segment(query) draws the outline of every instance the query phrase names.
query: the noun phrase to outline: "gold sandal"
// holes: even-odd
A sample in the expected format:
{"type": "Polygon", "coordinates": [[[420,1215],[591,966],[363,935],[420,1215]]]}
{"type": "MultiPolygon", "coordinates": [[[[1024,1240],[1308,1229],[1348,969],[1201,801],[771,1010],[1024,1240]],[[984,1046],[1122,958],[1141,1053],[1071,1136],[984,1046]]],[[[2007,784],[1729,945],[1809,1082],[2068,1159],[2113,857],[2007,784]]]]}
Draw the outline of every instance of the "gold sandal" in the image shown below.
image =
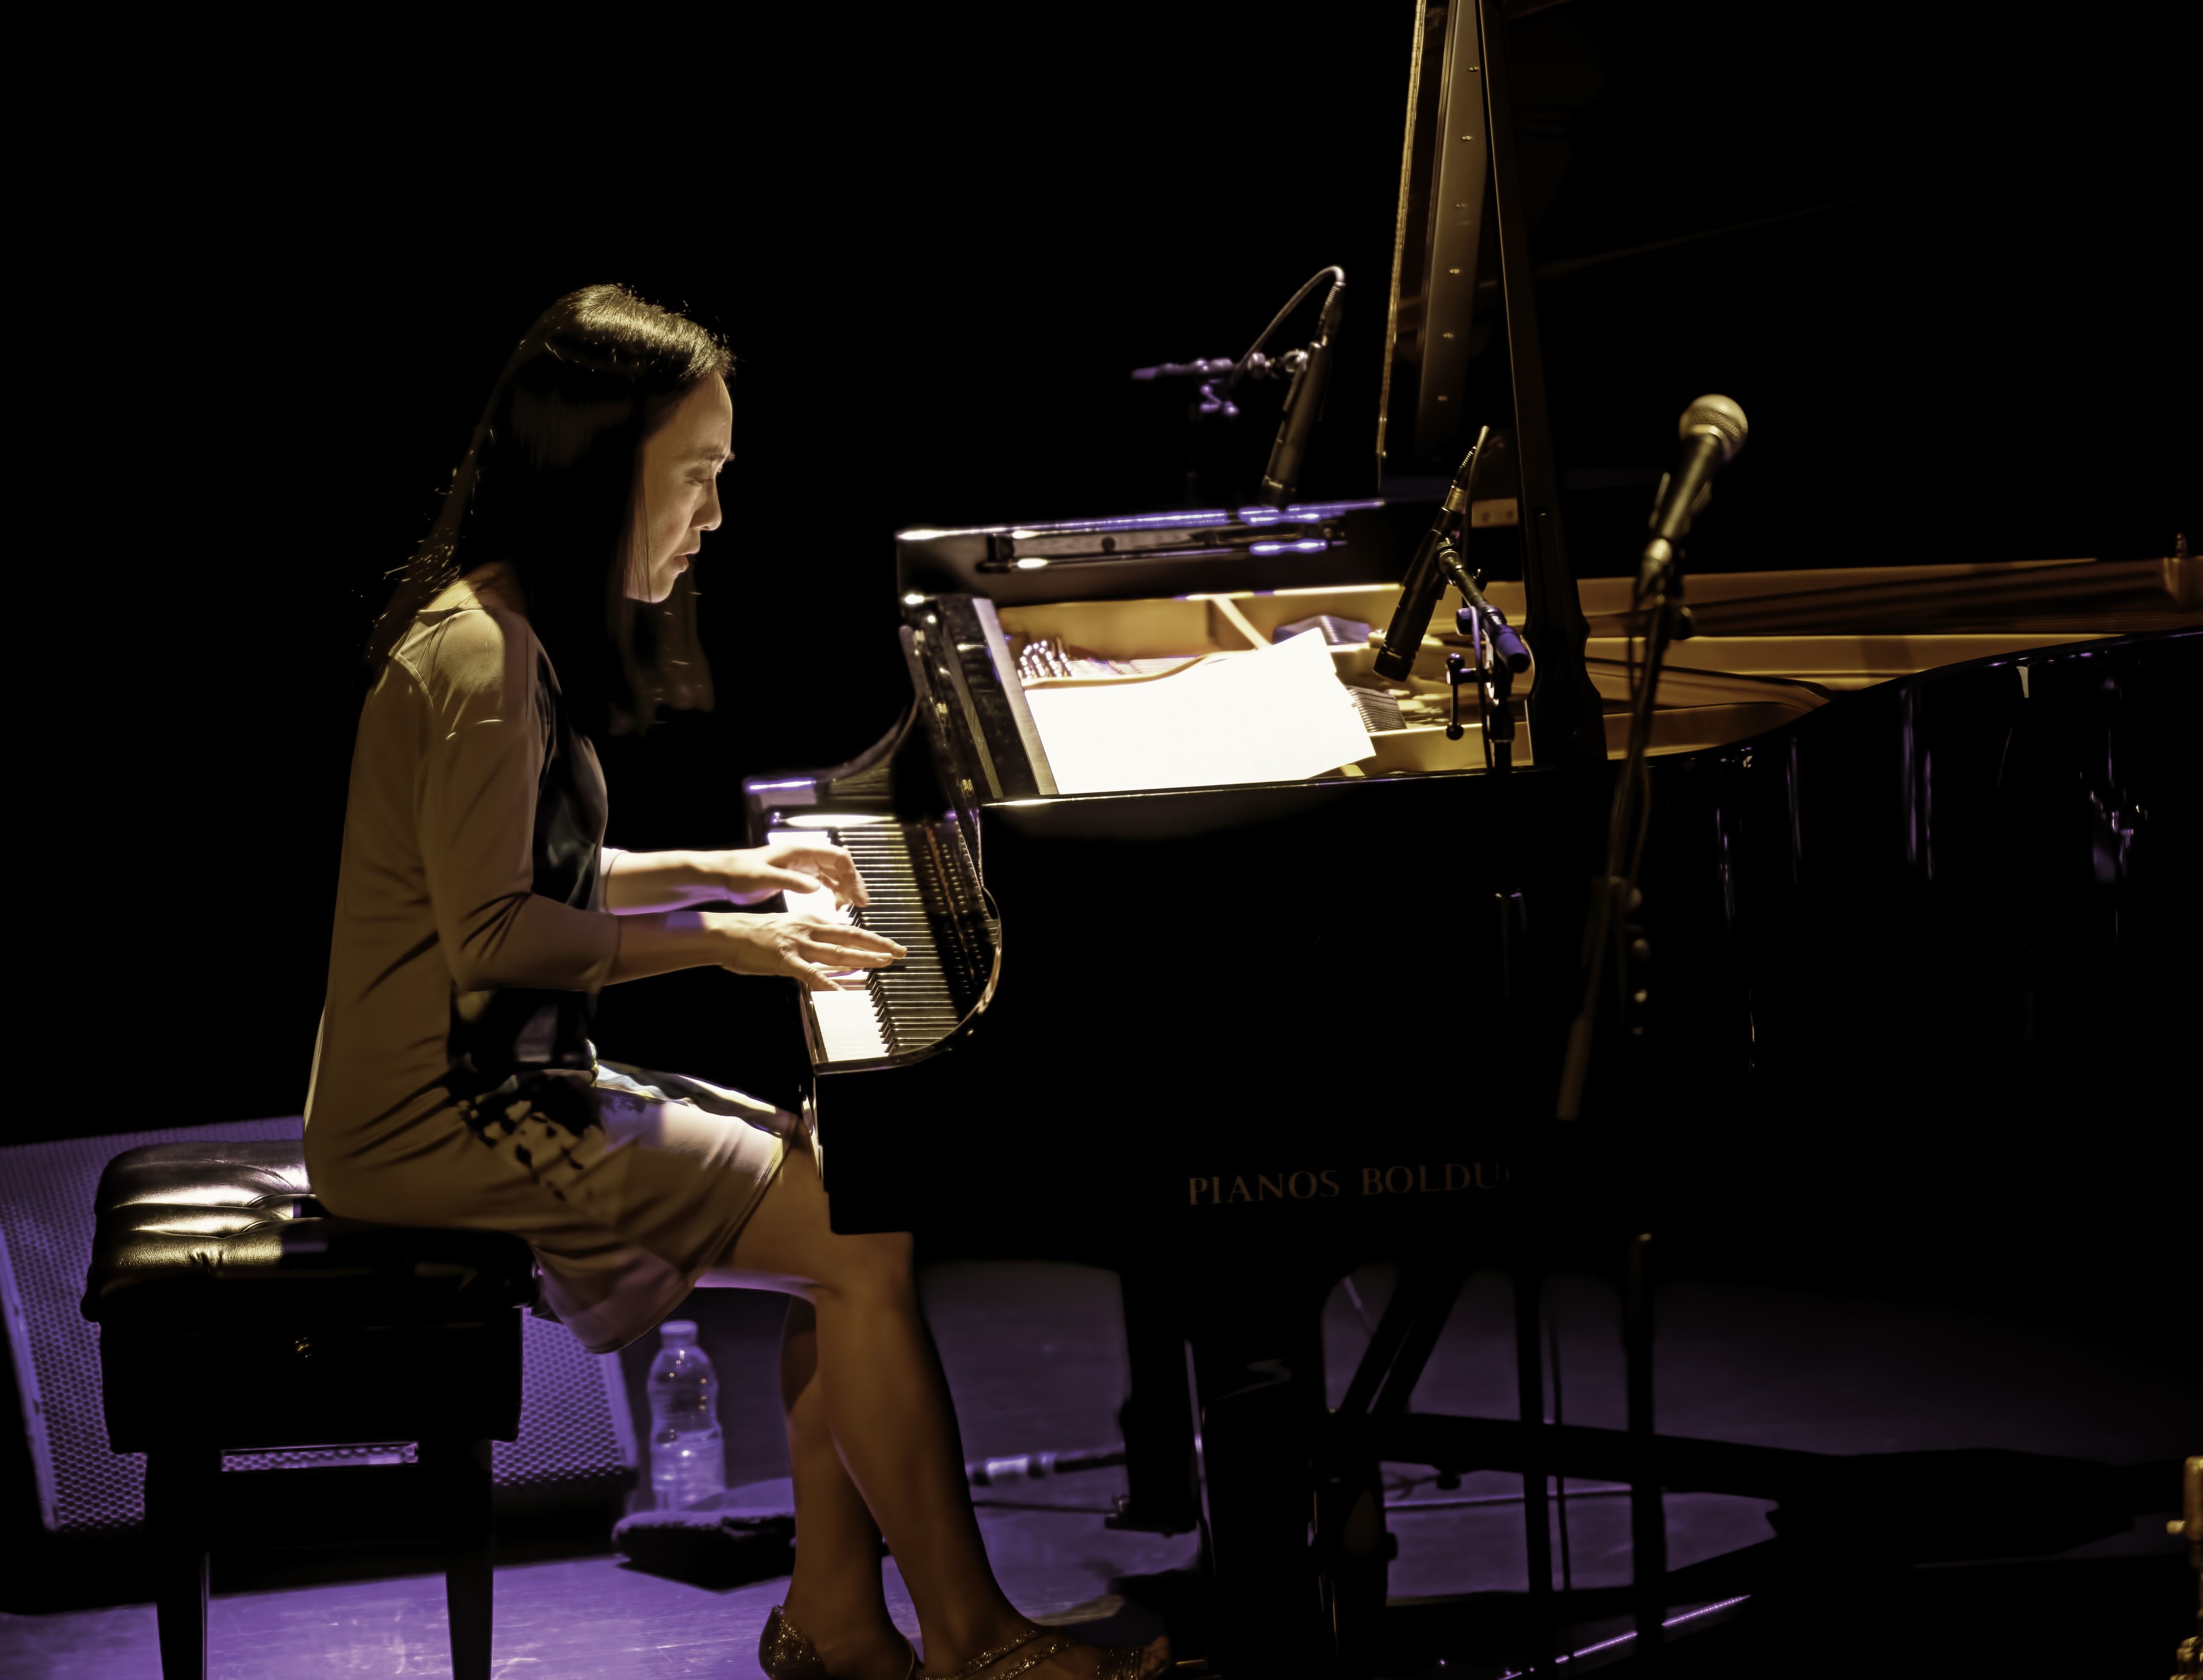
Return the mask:
{"type": "MultiPolygon", "coordinates": [[[[759,1665],[769,1680],[832,1680],[813,1643],[786,1618],[780,1606],[774,1606],[762,1631],[758,1654],[759,1665]]],[[[920,1671],[918,1653],[906,1642],[910,1655],[904,1680],[917,1680],[920,1671]]]]}
{"type": "MultiPolygon", "coordinates": [[[[1033,1626],[1011,1642],[993,1650],[981,1653],[948,1675],[923,1677],[923,1680],[1014,1680],[1056,1655],[1088,1643],[1064,1632],[1033,1626]],[[997,1663],[1009,1664],[997,1670],[991,1666],[997,1663]]],[[[1102,1653],[1095,1680],[1140,1680],[1146,1653],[1143,1648],[1094,1648],[1102,1653]]]]}
{"type": "Polygon", "coordinates": [[[1145,1648],[1126,1648],[1099,1647],[1102,1655],[1096,1672],[1096,1680],[1140,1680],[1146,1655],[1145,1648]]]}

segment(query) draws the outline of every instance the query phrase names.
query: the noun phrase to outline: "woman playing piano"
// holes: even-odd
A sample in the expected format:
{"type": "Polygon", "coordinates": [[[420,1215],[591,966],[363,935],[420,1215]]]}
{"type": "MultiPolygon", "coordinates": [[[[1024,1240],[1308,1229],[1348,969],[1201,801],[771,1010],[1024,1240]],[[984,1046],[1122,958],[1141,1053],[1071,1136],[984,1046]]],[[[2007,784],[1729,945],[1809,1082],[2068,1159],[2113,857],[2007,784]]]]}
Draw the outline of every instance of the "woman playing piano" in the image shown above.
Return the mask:
{"type": "Polygon", "coordinates": [[[586,1034],[596,988],[698,965],[793,977],[818,990],[901,954],[889,940],[826,917],[705,909],[830,886],[844,905],[866,900],[848,853],[800,838],[748,850],[639,854],[603,850],[606,796],[591,737],[649,724],[659,705],[694,703],[706,691],[685,570],[721,512],[716,480],[730,451],[729,356],[698,326],[607,285],[563,298],[535,324],[503,371],[442,510],[376,626],[352,763],[327,999],[308,1103],[306,1156],[316,1195],[334,1214],[392,1223],[510,1230],[534,1247],[547,1303],[591,1351],[616,1350],[651,1329],[699,1282],[765,1288],[791,1296],[780,1366],[801,1542],[786,1600],[767,1625],[759,1659],[771,1676],[902,1680],[918,1667],[883,1603],[877,1538],[884,1531],[918,1613],[929,1675],[1069,1680],[1157,1673],[1168,1646],[1109,1652],[1032,1626],[1009,1605],[992,1575],[966,1489],[951,1402],[917,1307],[907,1235],[837,1236],[800,1118],[729,1089],[599,1062],[586,1034]]]}

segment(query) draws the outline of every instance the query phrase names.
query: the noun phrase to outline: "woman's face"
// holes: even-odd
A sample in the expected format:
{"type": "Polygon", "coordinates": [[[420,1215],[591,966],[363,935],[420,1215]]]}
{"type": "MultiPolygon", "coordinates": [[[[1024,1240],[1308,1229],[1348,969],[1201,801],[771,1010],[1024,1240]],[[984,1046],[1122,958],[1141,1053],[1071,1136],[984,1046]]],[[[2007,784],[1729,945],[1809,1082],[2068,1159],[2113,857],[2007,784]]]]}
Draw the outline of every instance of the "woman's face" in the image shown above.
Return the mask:
{"type": "Polygon", "coordinates": [[[646,550],[629,568],[627,593],[634,599],[653,604],[664,602],[700,547],[703,533],[718,528],[723,517],[716,477],[730,455],[731,400],[724,380],[715,376],[701,380],[643,442],[638,481],[642,511],[647,520],[646,550]]]}

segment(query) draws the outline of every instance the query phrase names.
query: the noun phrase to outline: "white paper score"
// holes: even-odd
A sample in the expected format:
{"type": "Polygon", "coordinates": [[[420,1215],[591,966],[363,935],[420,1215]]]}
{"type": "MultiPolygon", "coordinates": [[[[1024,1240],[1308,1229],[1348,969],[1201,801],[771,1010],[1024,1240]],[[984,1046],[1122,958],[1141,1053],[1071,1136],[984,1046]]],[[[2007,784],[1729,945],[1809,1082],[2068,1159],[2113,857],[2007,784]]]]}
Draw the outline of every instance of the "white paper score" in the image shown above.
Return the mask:
{"type": "Polygon", "coordinates": [[[1154,681],[1027,690],[1025,696],[1059,789],[1066,794],[1299,780],[1369,757],[1373,750],[1358,713],[1339,681],[1322,633],[1314,629],[1269,647],[1219,660],[1154,681]]]}

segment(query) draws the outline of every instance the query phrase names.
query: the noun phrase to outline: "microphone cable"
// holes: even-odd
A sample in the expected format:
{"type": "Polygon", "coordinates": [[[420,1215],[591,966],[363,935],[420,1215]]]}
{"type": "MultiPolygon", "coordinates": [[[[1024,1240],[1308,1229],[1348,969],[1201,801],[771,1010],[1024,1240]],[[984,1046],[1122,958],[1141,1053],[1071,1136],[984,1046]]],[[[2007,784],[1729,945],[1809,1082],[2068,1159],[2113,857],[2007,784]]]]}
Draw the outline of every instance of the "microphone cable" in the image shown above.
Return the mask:
{"type": "Polygon", "coordinates": [[[1247,351],[1234,364],[1227,377],[1226,390],[1234,387],[1244,375],[1264,345],[1297,307],[1308,298],[1325,280],[1330,279],[1334,286],[1343,286],[1346,280],[1342,267],[1332,265],[1320,271],[1308,280],[1278,313],[1247,351]]]}

